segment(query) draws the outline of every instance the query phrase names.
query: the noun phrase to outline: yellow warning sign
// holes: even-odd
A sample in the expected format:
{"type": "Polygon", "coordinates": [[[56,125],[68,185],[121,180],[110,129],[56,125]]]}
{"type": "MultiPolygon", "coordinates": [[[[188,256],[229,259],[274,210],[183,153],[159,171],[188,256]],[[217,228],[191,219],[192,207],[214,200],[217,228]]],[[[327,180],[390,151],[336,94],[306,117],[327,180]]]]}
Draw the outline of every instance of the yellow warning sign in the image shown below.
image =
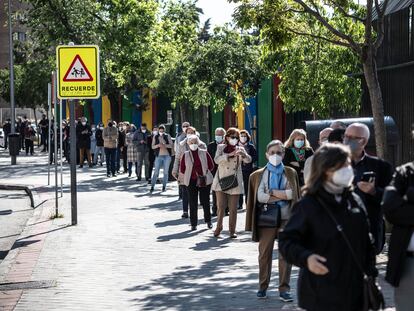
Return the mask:
{"type": "Polygon", "coordinates": [[[100,79],[99,56],[99,50],[98,46],[92,45],[79,45],[77,46],[58,46],[56,51],[57,55],[58,79],[58,98],[63,99],[87,99],[98,98],[100,95],[100,79]]]}

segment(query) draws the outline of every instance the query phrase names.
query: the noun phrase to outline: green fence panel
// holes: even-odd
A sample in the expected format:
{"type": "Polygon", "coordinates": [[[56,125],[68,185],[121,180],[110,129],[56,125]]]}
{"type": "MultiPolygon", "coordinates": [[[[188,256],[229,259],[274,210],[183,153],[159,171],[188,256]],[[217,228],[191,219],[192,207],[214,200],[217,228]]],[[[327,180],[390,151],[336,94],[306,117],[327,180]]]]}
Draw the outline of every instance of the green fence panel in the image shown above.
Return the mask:
{"type": "Polygon", "coordinates": [[[257,135],[258,151],[258,162],[259,166],[263,167],[267,161],[265,155],[265,149],[267,144],[271,141],[272,137],[272,126],[273,122],[272,103],[272,79],[267,79],[262,82],[261,89],[259,90],[258,97],[258,103],[257,107],[258,111],[258,118],[257,123],[258,131],[257,135]]]}
{"type": "Polygon", "coordinates": [[[131,101],[131,95],[127,96],[129,97],[123,96],[122,101],[122,121],[127,121],[131,123],[132,121],[132,115],[133,109],[131,101]]]}

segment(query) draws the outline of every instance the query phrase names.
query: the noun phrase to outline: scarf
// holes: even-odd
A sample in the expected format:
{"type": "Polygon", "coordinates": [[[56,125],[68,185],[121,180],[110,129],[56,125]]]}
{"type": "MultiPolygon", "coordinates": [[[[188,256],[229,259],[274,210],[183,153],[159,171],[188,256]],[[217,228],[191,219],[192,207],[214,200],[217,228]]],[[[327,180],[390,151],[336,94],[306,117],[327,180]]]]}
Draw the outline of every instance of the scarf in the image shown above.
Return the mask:
{"type": "Polygon", "coordinates": [[[269,172],[269,190],[281,190],[280,187],[282,185],[282,181],[284,172],[284,167],[283,163],[281,163],[277,166],[275,166],[268,162],[266,166],[269,172]]]}

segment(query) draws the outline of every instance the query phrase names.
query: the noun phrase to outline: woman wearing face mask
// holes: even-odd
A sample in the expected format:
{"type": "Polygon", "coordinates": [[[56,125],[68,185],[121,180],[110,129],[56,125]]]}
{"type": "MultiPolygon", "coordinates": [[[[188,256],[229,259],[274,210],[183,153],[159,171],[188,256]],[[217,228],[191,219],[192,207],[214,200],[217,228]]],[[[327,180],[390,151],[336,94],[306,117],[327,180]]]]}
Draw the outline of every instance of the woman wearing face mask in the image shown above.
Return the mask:
{"type": "Polygon", "coordinates": [[[105,161],[104,140],[103,137],[103,130],[104,128],[103,123],[99,123],[96,129],[95,135],[96,141],[96,148],[95,148],[93,161],[94,165],[97,165],[98,161],[98,157],[100,154],[100,166],[103,166],[103,162],[105,161]]]}
{"type": "Polygon", "coordinates": [[[212,172],[214,168],[213,160],[206,150],[199,148],[199,139],[196,135],[192,135],[187,138],[187,144],[190,150],[185,152],[181,159],[180,167],[180,171],[183,176],[183,180],[182,182],[186,187],[189,202],[191,227],[193,231],[197,229],[198,219],[198,198],[200,194],[201,205],[203,206],[204,214],[204,220],[208,228],[212,229],[209,201],[209,195],[213,177],[212,172]]]}
{"type": "Polygon", "coordinates": [[[237,238],[236,232],[237,214],[237,206],[240,195],[244,192],[242,171],[241,166],[242,163],[250,163],[252,160],[251,156],[247,154],[244,148],[238,145],[240,136],[238,128],[229,128],[226,133],[223,144],[218,145],[214,161],[219,165],[213,182],[212,189],[216,193],[218,209],[217,226],[214,234],[215,238],[219,236],[223,228],[223,220],[226,208],[229,207],[229,228],[230,238],[237,238]],[[225,189],[221,187],[226,185],[233,185],[229,188],[225,189]],[[231,180],[231,183],[225,182],[231,180]]]}
{"type": "Polygon", "coordinates": [[[289,138],[285,143],[286,153],[283,161],[284,165],[289,166],[295,169],[298,175],[299,179],[300,186],[304,186],[304,175],[303,173],[306,160],[313,155],[313,151],[307,138],[306,132],[302,129],[294,129],[289,138]]]}
{"type": "Polygon", "coordinates": [[[247,130],[240,130],[240,140],[239,145],[243,147],[250,156],[251,156],[252,160],[250,163],[242,163],[243,182],[244,188],[244,195],[240,194],[238,210],[243,208],[243,196],[244,196],[246,204],[247,203],[247,199],[249,180],[251,173],[253,173],[257,159],[257,153],[256,149],[254,145],[251,141],[251,137],[247,130]]]}
{"type": "MultiPolygon", "coordinates": [[[[293,204],[299,199],[299,187],[297,174],[294,169],[283,165],[282,161],[285,154],[285,149],[282,142],[278,140],[273,140],[267,146],[266,151],[267,165],[263,168],[256,171],[251,175],[249,182],[249,193],[246,208],[246,231],[252,231],[252,237],[253,241],[259,242],[259,290],[256,297],[262,299],[267,297],[266,293],[270,282],[274,242],[278,235],[280,229],[285,226],[289,218],[293,204]],[[257,203],[272,203],[276,202],[280,211],[280,223],[274,227],[261,227],[257,220],[258,212],[257,203]]],[[[279,268],[279,298],[285,302],[291,302],[292,298],[290,294],[290,281],[291,265],[287,264],[286,260],[279,254],[278,260],[279,268]]]]}
{"type": "Polygon", "coordinates": [[[348,147],[336,144],[325,144],[315,153],[311,175],[305,186],[304,196],[294,207],[292,215],[283,231],[279,236],[279,249],[288,262],[301,268],[298,283],[298,289],[299,307],[309,310],[363,311],[363,274],[358,265],[362,268],[367,275],[375,277],[377,273],[375,266],[375,250],[369,236],[369,225],[364,204],[358,195],[353,192],[352,185],[354,174],[351,166],[350,153],[348,147]],[[342,233],[347,237],[355,255],[355,260],[342,233]]]}
{"type": "Polygon", "coordinates": [[[128,173],[128,177],[131,177],[132,173],[132,166],[135,165],[135,172],[137,180],[138,181],[139,180],[138,159],[138,152],[137,147],[134,143],[133,139],[136,131],[136,128],[134,124],[129,125],[131,126],[127,126],[127,131],[126,138],[125,142],[127,147],[127,151],[128,173]]]}

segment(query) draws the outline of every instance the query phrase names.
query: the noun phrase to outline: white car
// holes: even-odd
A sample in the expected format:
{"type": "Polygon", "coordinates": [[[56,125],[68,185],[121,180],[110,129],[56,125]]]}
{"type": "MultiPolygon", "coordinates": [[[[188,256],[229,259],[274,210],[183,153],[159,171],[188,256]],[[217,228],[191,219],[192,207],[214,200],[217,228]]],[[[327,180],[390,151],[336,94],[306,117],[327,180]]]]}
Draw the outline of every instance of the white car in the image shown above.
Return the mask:
{"type": "Polygon", "coordinates": [[[3,147],[4,149],[5,143],[5,134],[2,128],[0,128],[0,147],[3,147]]]}

